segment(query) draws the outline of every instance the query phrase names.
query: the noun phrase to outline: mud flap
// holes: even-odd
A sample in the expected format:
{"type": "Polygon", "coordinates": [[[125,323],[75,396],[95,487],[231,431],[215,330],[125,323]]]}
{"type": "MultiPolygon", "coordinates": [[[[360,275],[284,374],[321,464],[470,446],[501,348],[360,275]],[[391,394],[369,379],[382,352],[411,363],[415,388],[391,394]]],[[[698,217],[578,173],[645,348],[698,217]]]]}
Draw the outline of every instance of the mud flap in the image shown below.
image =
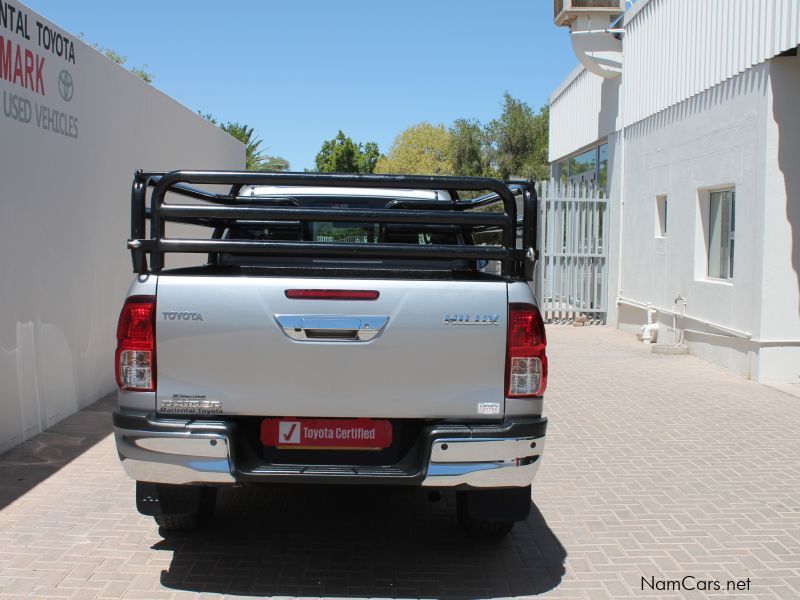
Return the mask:
{"type": "Polygon", "coordinates": [[[197,486],[161,484],[136,481],[136,502],[138,513],[149,516],[159,516],[163,515],[178,516],[197,514],[201,510],[204,492],[213,490],[213,488],[205,488],[197,486]]]}
{"type": "Polygon", "coordinates": [[[487,521],[518,521],[525,520],[530,513],[532,501],[531,496],[531,486],[521,488],[493,489],[485,490],[471,490],[458,492],[459,509],[469,518],[487,521]]]}

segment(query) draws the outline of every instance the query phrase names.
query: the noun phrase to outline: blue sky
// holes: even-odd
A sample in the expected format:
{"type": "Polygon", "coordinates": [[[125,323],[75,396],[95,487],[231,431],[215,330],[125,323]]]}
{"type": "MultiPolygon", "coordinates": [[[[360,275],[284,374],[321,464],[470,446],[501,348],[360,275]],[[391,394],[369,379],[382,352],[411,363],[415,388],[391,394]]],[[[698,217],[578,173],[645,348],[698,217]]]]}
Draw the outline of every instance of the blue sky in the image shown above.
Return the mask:
{"type": "Polygon", "coordinates": [[[553,26],[551,0],[459,0],[351,1],[295,0],[271,1],[142,0],[125,2],[102,0],[25,0],[25,4],[73,34],[84,33],[86,41],[111,48],[128,57],[128,66],[148,65],[155,86],[193,110],[209,112],[222,120],[238,120],[253,126],[271,152],[286,157],[295,171],[311,166],[322,142],[342,130],[356,141],[376,141],[385,153],[396,135],[408,126],[423,121],[448,124],[460,116],[485,122],[498,115],[504,90],[538,108],[576,64],[566,30],[553,26]]]}

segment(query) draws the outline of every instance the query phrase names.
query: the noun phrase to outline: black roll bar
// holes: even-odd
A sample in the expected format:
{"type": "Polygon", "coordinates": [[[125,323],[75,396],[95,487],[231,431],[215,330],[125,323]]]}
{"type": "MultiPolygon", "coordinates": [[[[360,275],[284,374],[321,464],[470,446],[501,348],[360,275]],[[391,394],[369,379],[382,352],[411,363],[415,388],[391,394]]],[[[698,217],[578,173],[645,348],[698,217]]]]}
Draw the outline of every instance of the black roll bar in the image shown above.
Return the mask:
{"type": "Polygon", "coordinates": [[[220,171],[175,171],[164,173],[136,171],[131,196],[131,237],[129,241],[135,273],[148,273],[146,254],[150,254],[150,270],[157,273],[164,268],[164,254],[168,252],[254,254],[261,255],[436,259],[480,259],[501,261],[503,276],[523,276],[525,252],[535,241],[535,231],[529,231],[530,222],[535,224],[535,191],[529,182],[514,182],[516,187],[522,187],[524,216],[523,221],[523,252],[516,249],[517,212],[516,195],[507,184],[491,178],[436,176],[220,171]],[[218,239],[216,235],[207,240],[165,238],[165,225],[167,221],[215,227],[258,222],[307,222],[315,220],[437,226],[458,226],[467,231],[490,228],[502,232],[502,246],[471,246],[388,244],[359,244],[218,239]],[[439,190],[447,190],[456,195],[451,202],[399,199],[388,201],[385,209],[315,208],[301,207],[296,199],[288,197],[271,199],[239,196],[241,188],[248,185],[439,190]],[[168,192],[203,201],[209,204],[167,204],[165,199],[168,192]],[[230,192],[218,194],[196,188],[189,184],[224,185],[230,192]],[[457,191],[489,191],[487,195],[471,200],[458,200],[457,191]],[[502,203],[503,212],[469,210],[502,203]],[[149,211],[146,206],[147,187],[153,187],[149,211]],[[146,237],[146,219],[150,219],[150,237],[146,237]]]}

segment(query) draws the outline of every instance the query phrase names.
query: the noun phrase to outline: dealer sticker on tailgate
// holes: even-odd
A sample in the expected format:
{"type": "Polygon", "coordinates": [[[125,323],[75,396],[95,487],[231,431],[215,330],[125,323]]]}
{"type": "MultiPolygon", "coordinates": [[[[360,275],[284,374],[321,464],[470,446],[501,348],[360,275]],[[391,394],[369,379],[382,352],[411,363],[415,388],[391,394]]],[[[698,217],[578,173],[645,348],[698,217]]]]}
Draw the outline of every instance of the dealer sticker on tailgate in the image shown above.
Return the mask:
{"type": "Polygon", "coordinates": [[[389,447],[392,442],[392,426],[388,420],[362,419],[313,419],[267,418],[262,421],[260,437],[263,445],[286,449],[318,449],[376,450],[389,447]]]}

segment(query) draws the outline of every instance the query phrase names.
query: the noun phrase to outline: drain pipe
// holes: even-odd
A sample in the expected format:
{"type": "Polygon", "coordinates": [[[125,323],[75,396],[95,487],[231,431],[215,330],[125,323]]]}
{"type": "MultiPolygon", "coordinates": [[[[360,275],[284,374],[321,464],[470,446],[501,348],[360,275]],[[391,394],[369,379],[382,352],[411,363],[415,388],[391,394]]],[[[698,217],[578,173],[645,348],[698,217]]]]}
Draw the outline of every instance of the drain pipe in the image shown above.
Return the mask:
{"type": "Polygon", "coordinates": [[[653,317],[657,311],[653,308],[651,303],[648,303],[646,307],[646,314],[647,322],[641,329],[643,344],[649,344],[656,341],[658,335],[659,327],[659,323],[653,323],[653,317]]]}
{"type": "MultiPolygon", "coordinates": [[[[615,294],[619,297],[623,292],[623,271],[624,249],[624,228],[625,208],[626,156],[627,152],[626,141],[626,129],[624,125],[618,134],[617,146],[614,159],[617,160],[616,153],[618,150],[620,163],[619,172],[618,197],[619,195],[618,211],[617,252],[618,256],[617,260],[616,287],[615,294]]],[[[624,115],[624,94],[620,93],[620,113],[624,115]]],[[[619,309],[617,308],[616,320],[617,322],[617,329],[619,329],[619,309]]],[[[607,301],[610,307],[610,297],[607,301]]]]}
{"type": "Polygon", "coordinates": [[[685,332],[709,336],[731,337],[752,342],[764,346],[800,346],[800,339],[784,339],[754,338],[752,333],[732,328],[707,320],[686,314],[686,299],[682,298],[680,300],[683,305],[683,314],[678,312],[656,306],[651,303],[645,303],[620,296],[616,300],[617,305],[625,305],[667,315],[675,315],[687,321],[692,321],[718,331],[718,333],[685,327],[681,331],[681,342],[683,342],[685,332]]]}
{"type": "MultiPolygon", "coordinates": [[[[681,315],[675,311],[655,306],[651,303],[643,303],[620,296],[617,299],[617,304],[621,304],[647,310],[654,310],[655,312],[667,315],[677,314],[686,320],[698,323],[721,332],[730,337],[734,337],[747,340],[752,340],[752,333],[734,329],[717,323],[685,314],[681,315]]],[[[709,332],[698,331],[691,329],[684,329],[684,331],[695,332],[702,334],[709,332]]]]}
{"type": "MultiPolygon", "coordinates": [[[[684,345],[684,336],[685,328],[681,328],[679,337],[677,334],[677,322],[678,314],[676,311],[673,315],[673,329],[676,340],[675,347],[679,347],[684,345]]],[[[682,304],[682,312],[681,316],[685,319],[686,318],[687,300],[683,297],[679,291],[673,303],[673,307],[676,304],[682,304]]]]}
{"type": "Polygon", "coordinates": [[[598,28],[592,26],[592,16],[581,14],[570,21],[570,38],[575,55],[581,64],[589,71],[603,78],[611,79],[619,76],[622,71],[622,45],[621,38],[625,31],[620,28],[598,28]]]}

